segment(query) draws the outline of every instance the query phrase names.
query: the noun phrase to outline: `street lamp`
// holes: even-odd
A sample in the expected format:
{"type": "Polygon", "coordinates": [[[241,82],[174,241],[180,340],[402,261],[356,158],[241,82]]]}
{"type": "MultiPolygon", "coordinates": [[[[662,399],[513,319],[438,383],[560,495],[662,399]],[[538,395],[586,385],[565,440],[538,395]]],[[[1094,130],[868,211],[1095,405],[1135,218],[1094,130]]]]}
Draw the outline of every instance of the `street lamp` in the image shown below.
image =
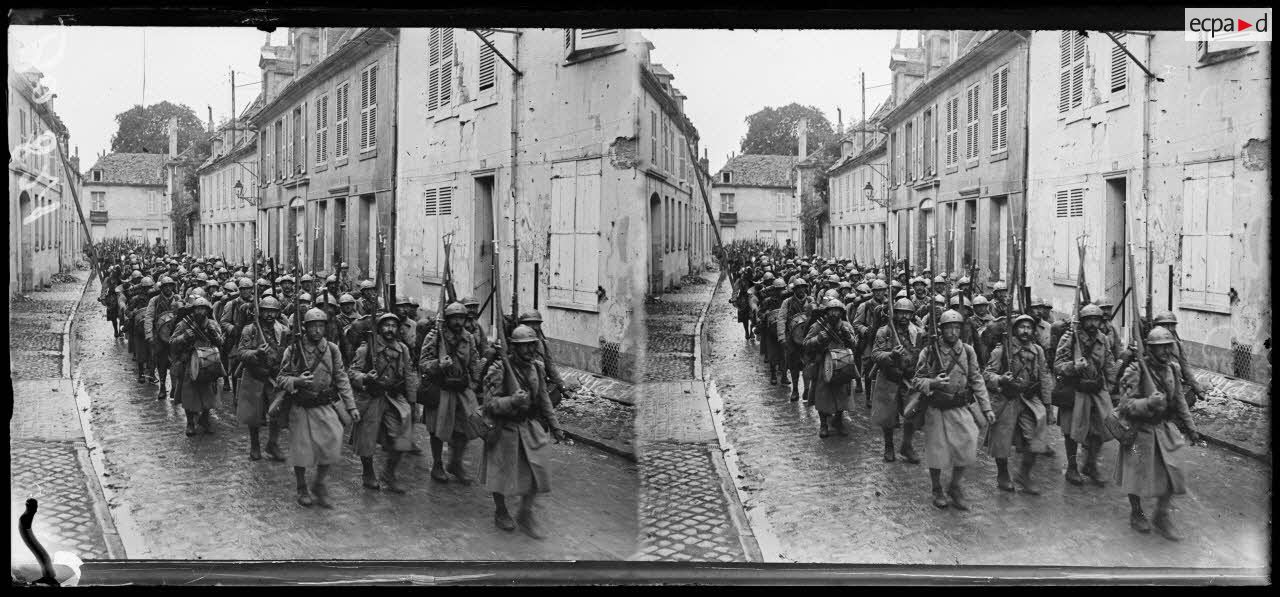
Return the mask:
{"type": "Polygon", "coordinates": [[[256,206],[260,198],[247,196],[244,195],[244,187],[241,181],[237,180],[233,188],[236,197],[250,205],[256,206]]]}
{"type": "Polygon", "coordinates": [[[874,191],[873,187],[870,182],[867,182],[863,189],[864,195],[868,200],[872,199],[873,195],[874,195],[874,191]]]}

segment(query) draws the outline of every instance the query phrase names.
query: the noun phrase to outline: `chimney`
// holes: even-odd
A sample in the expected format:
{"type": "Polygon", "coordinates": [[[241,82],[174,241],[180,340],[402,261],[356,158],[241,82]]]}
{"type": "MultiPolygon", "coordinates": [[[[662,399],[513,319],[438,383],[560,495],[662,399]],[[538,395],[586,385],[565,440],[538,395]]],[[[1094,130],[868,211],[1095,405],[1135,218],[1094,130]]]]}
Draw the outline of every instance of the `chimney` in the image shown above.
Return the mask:
{"type": "Polygon", "coordinates": [[[841,109],[837,106],[837,115],[838,119],[837,130],[837,136],[843,135],[843,130],[842,113],[841,109]]]}
{"type": "Polygon", "coordinates": [[[169,118],[169,155],[170,159],[176,158],[177,154],[177,116],[169,118]]]}
{"type": "Polygon", "coordinates": [[[798,122],[798,138],[799,142],[798,147],[799,158],[804,159],[807,155],[807,117],[801,117],[798,122]]]}
{"type": "Polygon", "coordinates": [[[214,124],[211,106],[207,106],[208,110],[208,131],[211,135],[214,131],[214,124]]]}

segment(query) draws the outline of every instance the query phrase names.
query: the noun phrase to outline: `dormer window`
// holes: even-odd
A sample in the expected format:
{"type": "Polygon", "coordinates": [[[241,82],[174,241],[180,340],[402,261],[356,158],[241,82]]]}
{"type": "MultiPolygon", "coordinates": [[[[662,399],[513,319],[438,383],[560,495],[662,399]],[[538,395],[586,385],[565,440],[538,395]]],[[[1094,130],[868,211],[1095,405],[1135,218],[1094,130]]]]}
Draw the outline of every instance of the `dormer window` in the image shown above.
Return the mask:
{"type": "Polygon", "coordinates": [[[92,180],[95,182],[102,182],[102,171],[97,169],[96,169],[92,171],[92,180]]]}
{"type": "Polygon", "coordinates": [[[726,171],[722,173],[722,183],[728,184],[732,184],[732,171],[726,171]]]}

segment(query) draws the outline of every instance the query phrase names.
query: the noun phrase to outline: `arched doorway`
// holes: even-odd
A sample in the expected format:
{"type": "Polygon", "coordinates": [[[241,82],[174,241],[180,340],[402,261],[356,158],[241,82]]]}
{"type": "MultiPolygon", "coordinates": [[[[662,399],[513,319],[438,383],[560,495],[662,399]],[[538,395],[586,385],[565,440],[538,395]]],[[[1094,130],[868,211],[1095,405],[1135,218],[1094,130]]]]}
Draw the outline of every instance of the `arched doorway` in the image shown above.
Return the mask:
{"type": "Polygon", "coordinates": [[[650,247],[649,270],[649,294],[660,294],[663,289],[663,263],[664,223],[661,197],[655,192],[650,196],[649,215],[649,243],[650,247]]]}
{"type": "Polygon", "coordinates": [[[290,244],[286,248],[287,261],[286,268],[297,266],[302,267],[305,259],[306,224],[305,217],[305,201],[300,197],[295,197],[290,201],[288,215],[286,222],[288,229],[285,239],[290,244]]]}
{"type": "Polygon", "coordinates": [[[18,253],[18,271],[20,275],[18,282],[18,287],[21,292],[27,290],[31,282],[33,272],[32,268],[33,264],[32,253],[34,233],[34,224],[29,221],[33,210],[33,203],[29,194],[24,190],[20,195],[18,229],[18,233],[21,243],[21,247],[18,253]]]}

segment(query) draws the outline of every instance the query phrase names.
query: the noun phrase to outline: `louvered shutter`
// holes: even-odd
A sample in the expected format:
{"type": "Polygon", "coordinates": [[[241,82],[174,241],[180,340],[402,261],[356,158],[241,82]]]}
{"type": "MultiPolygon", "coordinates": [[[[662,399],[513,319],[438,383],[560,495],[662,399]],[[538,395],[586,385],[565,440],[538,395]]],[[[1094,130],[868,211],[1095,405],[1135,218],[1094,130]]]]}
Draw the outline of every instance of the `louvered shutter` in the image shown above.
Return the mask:
{"type": "Polygon", "coordinates": [[[1124,50],[1121,46],[1127,44],[1127,35],[1123,33],[1115,34],[1116,39],[1120,45],[1113,45],[1111,57],[1110,88],[1111,92],[1114,93],[1124,90],[1127,85],[1127,79],[1128,61],[1127,56],[1124,50]]]}
{"type": "Polygon", "coordinates": [[[376,64],[369,69],[369,87],[368,128],[368,139],[367,148],[375,148],[377,143],[377,101],[376,97],[377,81],[377,66],[376,64]]]}
{"type": "Polygon", "coordinates": [[[598,274],[601,238],[599,234],[600,222],[600,193],[601,163],[600,159],[576,161],[577,171],[575,190],[573,303],[585,305],[594,305],[599,302],[596,293],[598,286],[598,274]]]}
{"type": "Polygon", "coordinates": [[[452,95],[453,73],[452,68],[454,56],[454,50],[453,29],[447,28],[441,30],[440,41],[440,53],[439,82],[440,94],[439,107],[445,107],[451,104],[452,95]]]}
{"type": "Polygon", "coordinates": [[[1205,292],[1206,305],[1227,309],[1230,305],[1230,276],[1232,259],[1231,248],[1231,233],[1234,196],[1233,159],[1210,163],[1208,169],[1209,178],[1206,199],[1205,238],[1205,251],[1208,262],[1215,265],[1206,269],[1205,292]]]}
{"type": "MultiPolygon", "coordinates": [[[[481,41],[479,51],[478,70],[478,90],[485,90],[493,87],[495,83],[495,55],[493,50],[481,41]]],[[[482,35],[487,40],[492,42],[493,32],[487,32],[482,35]]]]}
{"type": "Polygon", "coordinates": [[[1066,112],[1070,109],[1071,105],[1070,99],[1071,95],[1071,67],[1072,63],[1071,54],[1071,36],[1074,33],[1070,31],[1062,31],[1060,35],[1060,78],[1059,99],[1058,108],[1060,113],[1066,112]]]}
{"type": "Polygon", "coordinates": [[[1084,35],[1073,34],[1072,63],[1072,67],[1071,108],[1081,106],[1083,102],[1083,91],[1085,60],[1087,45],[1087,39],[1084,35]]]}
{"type": "Polygon", "coordinates": [[[991,152],[1001,151],[1007,148],[1006,139],[1008,104],[1007,106],[1007,87],[1008,69],[1007,67],[996,72],[992,79],[992,109],[991,132],[991,152]]]}
{"type": "Polygon", "coordinates": [[[422,240],[423,244],[423,274],[435,276],[441,273],[440,261],[438,255],[440,240],[442,236],[439,214],[439,190],[435,188],[426,188],[423,197],[424,211],[422,240]]]}
{"type": "Polygon", "coordinates": [[[360,129],[359,136],[359,148],[363,149],[366,145],[369,132],[368,129],[367,110],[369,99],[369,71],[365,70],[360,73],[360,96],[359,114],[360,120],[359,125],[360,129]]]}
{"type": "Polygon", "coordinates": [[[607,47],[621,43],[621,30],[617,29],[581,29],[575,30],[574,51],[578,51],[602,47],[607,47]]]}
{"type": "Polygon", "coordinates": [[[923,154],[925,148],[924,139],[925,135],[923,117],[918,115],[915,119],[915,139],[916,143],[914,172],[917,179],[923,179],[925,175],[923,168],[924,163],[923,154]]]}
{"type": "Polygon", "coordinates": [[[452,186],[441,187],[438,191],[438,215],[442,217],[451,217],[453,214],[452,210],[453,188],[452,186]]]}
{"type": "Polygon", "coordinates": [[[552,165],[552,224],[550,242],[551,264],[549,280],[549,300],[573,302],[575,276],[574,263],[575,224],[576,166],[575,162],[560,162],[552,165]]]}
{"type": "Polygon", "coordinates": [[[428,86],[427,111],[433,111],[439,107],[440,85],[439,75],[440,53],[440,29],[431,27],[428,37],[428,86]]]}
{"type": "Polygon", "coordinates": [[[1053,231],[1054,263],[1054,275],[1061,278],[1070,278],[1074,276],[1069,257],[1074,254],[1069,225],[1070,202],[1068,189],[1057,190],[1055,197],[1055,207],[1053,231]]]}

